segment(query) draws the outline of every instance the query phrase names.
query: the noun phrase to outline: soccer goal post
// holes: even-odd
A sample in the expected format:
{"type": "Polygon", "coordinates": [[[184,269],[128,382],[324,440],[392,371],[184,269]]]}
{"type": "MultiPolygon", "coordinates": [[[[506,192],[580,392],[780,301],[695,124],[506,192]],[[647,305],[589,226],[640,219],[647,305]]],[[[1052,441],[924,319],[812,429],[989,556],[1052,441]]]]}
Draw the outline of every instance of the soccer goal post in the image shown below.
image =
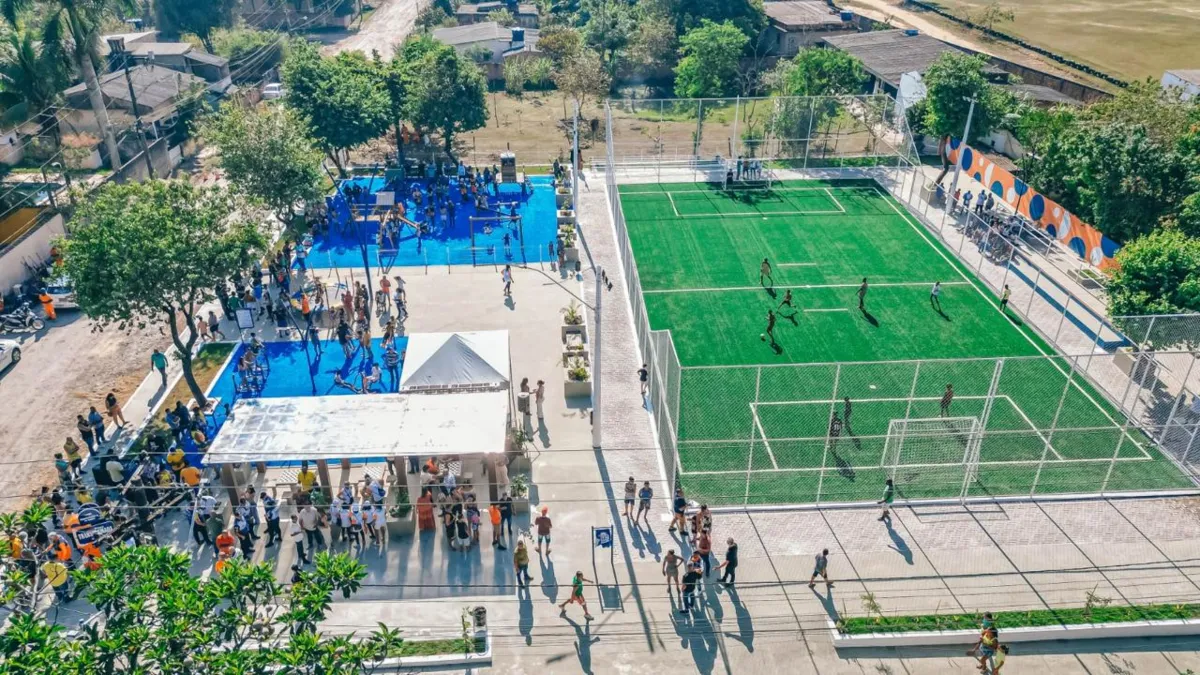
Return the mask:
{"type": "Polygon", "coordinates": [[[932,469],[936,467],[963,466],[965,482],[975,478],[979,463],[982,434],[981,424],[977,417],[940,417],[935,418],[894,419],[890,421],[880,466],[886,470],[889,477],[894,479],[898,470],[920,473],[921,468],[932,469]]]}

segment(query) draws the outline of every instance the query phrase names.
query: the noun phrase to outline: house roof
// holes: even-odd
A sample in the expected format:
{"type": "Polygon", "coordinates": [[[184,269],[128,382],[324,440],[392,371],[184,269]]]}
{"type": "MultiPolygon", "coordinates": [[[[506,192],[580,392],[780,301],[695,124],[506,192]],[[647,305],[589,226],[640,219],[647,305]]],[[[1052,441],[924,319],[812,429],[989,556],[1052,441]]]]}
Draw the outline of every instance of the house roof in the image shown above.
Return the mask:
{"type": "Polygon", "coordinates": [[[1166,73],[1173,75],[1181,80],[1195,85],[1200,86],[1200,69],[1174,69],[1166,71],[1166,73]]]}
{"type": "Polygon", "coordinates": [[[127,48],[142,41],[153,42],[157,37],[158,31],[154,30],[137,32],[107,34],[102,36],[99,45],[99,51],[100,55],[107,55],[109,52],[108,40],[113,39],[123,39],[127,48]]]}
{"type": "Polygon", "coordinates": [[[859,58],[867,71],[892,86],[897,86],[903,73],[914,72],[922,73],[945,52],[964,52],[955,46],[921,33],[896,29],[892,30],[834,35],[823,38],[823,42],[859,58]]]}
{"type": "Polygon", "coordinates": [[[228,59],[220,56],[197,50],[193,50],[185,55],[187,59],[199,62],[207,65],[222,66],[228,64],[228,59]]]}
{"type": "MultiPolygon", "coordinates": [[[[201,78],[160,66],[139,65],[128,69],[139,106],[144,109],[154,109],[174,99],[181,93],[189,91],[194,87],[204,87],[208,84],[201,78]]],[[[100,76],[100,88],[104,98],[116,107],[128,110],[132,108],[128,84],[122,70],[100,76]]],[[[71,101],[72,106],[78,109],[91,109],[86,90],[86,85],[81,83],[64,91],[64,95],[71,101]]]]}
{"type": "MultiPolygon", "coordinates": [[[[449,45],[457,47],[465,47],[478,43],[494,41],[511,42],[512,38],[512,29],[500,25],[492,20],[468,25],[437,29],[432,32],[434,38],[449,45]]],[[[533,50],[539,35],[539,30],[530,28],[524,28],[524,42],[523,50],[533,50]]]]}
{"type": "Polygon", "coordinates": [[[840,19],[840,14],[832,10],[825,2],[816,0],[790,0],[775,2],[765,2],[763,6],[766,14],[772,24],[784,30],[792,30],[809,29],[827,26],[841,26],[844,22],[840,19]]]}
{"type": "Polygon", "coordinates": [[[1019,98],[1023,98],[1035,102],[1070,105],[1077,106],[1082,105],[1082,101],[1052,88],[1041,85],[1029,84],[1005,84],[999,86],[1003,89],[1008,90],[1019,98]]]}
{"type": "MultiPolygon", "coordinates": [[[[476,4],[464,4],[457,8],[455,14],[487,14],[493,11],[507,8],[508,4],[501,2],[485,2],[476,4]]],[[[517,14],[522,15],[529,15],[538,16],[538,11],[536,5],[523,3],[517,5],[517,14]]]]}
{"type": "Polygon", "coordinates": [[[191,44],[183,42],[140,42],[130,45],[127,44],[127,48],[136,56],[141,57],[147,57],[152,53],[156,56],[180,56],[189,53],[195,49],[191,44]]]}

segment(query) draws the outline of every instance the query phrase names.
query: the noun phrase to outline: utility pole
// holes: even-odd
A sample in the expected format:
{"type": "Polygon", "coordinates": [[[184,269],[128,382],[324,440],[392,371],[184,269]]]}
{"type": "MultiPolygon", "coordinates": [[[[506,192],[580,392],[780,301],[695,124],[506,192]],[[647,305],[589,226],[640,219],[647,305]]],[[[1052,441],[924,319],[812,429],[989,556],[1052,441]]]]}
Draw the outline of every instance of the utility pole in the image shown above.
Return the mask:
{"type": "MultiPolygon", "coordinates": [[[[147,167],[149,180],[156,178],[156,174],[145,137],[143,125],[138,107],[135,89],[132,82],[129,65],[132,58],[132,53],[124,49],[124,44],[123,40],[119,43],[125,77],[130,95],[132,111],[135,117],[135,129],[139,144],[147,167]]],[[[151,54],[151,63],[154,58],[151,54]]]]}
{"type": "MultiPolygon", "coordinates": [[[[968,99],[963,99],[969,101],[970,105],[962,139],[960,143],[960,149],[958,158],[955,163],[955,170],[950,188],[947,192],[952,196],[957,188],[957,184],[961,171],[962,159],[969,137],[973,112],[977,99],[973,96],[968,99]]],[[[952,197],[946,200],[945,209],[948,214],[955,203],[952,197]]]]}

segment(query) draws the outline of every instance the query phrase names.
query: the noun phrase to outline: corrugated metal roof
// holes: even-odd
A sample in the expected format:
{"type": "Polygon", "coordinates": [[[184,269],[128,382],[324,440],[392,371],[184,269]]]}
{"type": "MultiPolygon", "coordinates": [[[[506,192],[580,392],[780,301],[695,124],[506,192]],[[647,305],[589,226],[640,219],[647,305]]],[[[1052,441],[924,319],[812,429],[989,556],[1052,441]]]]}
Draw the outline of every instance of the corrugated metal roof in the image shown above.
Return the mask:
{"type": "Polygon", "coordinates": [[[1166,71],[1166,72],[1186,82],[1200,86],[1200,69],[1174,69],[1166,71]]]}
{"type": "Polygon", "coordinates": [[[227,59],[223,57],[205,52],[195,50],[186,54],[186,58],[192,60],[209,65],[218,66],[222,66],[228,63],[227,59]]]}
{"type": "Polygon", "coordinates": [[[187,54],[194,49],[191,44],[183,42],[141,42],[126,46],[135,56],[148,56],[152,51],[156,56],[179,55],[187,54]]]}
{"type": "Polygon", "coordinates": [[[1009,84],[1000,86],[1016,95],[1020,98],[1024,97],[1034,101],[1070,105],[1082,105],[1082,101],[1046,86],[1033,84],[1009,84]]]}
{"type": "Polygon", "coordinates": [[[785,29],[798,29],[834,25],[840,26],[844,23],[837,12],[829,7],[826,3],[816,0],[790,0],[775,2],[765,2],[763,6],[766,14],[773,24],[785,29]]]}
{"type": "MultiPolygon", "coordinates": [[[[160,66],[155,67],[140,65],[130,69],[130,75],[139,105],[143,108],[153,109],[196,87],[204,87],[208,84],[201,78],[160,66]]],[[[105,99],[117,107],[128,110],[132,108],[128,85],[122,70],[100,76],[100,88],[105,99]]],[[[78,108],[91,109],[87,101],[85,84],[80,84],[63,91],[64,95],[69,98],[78,97],[82,99],[74,104],[78,108]]]]}
{"type": "Polygon", "coordinates": [[[431,33],[435,39],[453,46],[493,40],[511,40],[511,30],[493,21],[489,21],[468,25],[436,29],[431,33]]]}
{"type": "Polygon", "coordinates": [[[836,35],[823,38],[823,42],[854,56],[862,62],[867,71],[894,87],[898,85],[901,74],[909,72],[924,73],[942,53],[963,51],[950,44],[921,33],[910,35],[905,30],[892,30],[836,35]]]}

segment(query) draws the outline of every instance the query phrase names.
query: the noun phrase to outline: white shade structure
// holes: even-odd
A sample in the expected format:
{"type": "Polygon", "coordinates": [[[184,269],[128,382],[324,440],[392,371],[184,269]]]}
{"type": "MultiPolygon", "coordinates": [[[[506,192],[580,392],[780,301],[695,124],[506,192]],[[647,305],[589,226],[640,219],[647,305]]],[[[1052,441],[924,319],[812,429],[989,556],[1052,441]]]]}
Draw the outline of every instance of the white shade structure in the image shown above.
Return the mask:
{"type": "Polygon", "coordinates": [[[479,455],[504,452],[508,423],[509,401],[507,391],[431,394],[373,394],[354,396],[333,396],[239,399],[206,455],[206,463],[218,464],[308,460],[329,460],[413,456],[479,455]]]}
{"type": "Polygon", "coordinates": [[[454,391],[458,390],[491,391],[506,389],[510,381],[509,336],[507,331],[478,331],[480,332],[418,333],[409,337],[399,387],[401,393],[428,391],[454,391]]]}

